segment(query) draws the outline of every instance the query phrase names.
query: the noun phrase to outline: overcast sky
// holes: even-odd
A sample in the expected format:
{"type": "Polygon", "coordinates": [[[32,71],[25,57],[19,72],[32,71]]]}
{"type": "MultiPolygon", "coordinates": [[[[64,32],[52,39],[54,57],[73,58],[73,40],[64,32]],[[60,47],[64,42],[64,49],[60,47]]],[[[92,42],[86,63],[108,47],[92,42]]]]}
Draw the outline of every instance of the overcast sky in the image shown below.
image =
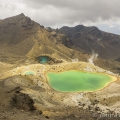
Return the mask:
{"type": "Polygon", "coordinates": [[[28,16],[33,20],[37,22],[46,27],[50,27],[57,28],[67,25],[68,26],[74,26],[80,24],[82,24],[86,26],[97,26],[102,30],[108,31],[111,32],[118,34],[120,34],[120,0],[0,0],[0,19],[3,19],[12,16],[22,13],[23,13],[27,16],[28,16]]]}

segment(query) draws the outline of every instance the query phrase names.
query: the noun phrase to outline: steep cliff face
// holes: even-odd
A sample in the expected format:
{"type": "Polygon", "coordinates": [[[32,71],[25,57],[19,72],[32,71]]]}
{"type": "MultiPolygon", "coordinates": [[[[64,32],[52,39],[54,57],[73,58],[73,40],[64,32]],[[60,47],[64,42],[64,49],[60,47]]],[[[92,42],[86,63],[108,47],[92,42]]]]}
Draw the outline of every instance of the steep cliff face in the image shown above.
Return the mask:
{"type": "MultiPolygon", "coordinates": [[[[109,33],[104,32],[99,30],[98,28],[94,27],[86,27],[82,25],[79,25],[75,27],[63,27],[59,29],[59,32],[67,35],[68,38],[73,42],[74,46],[76,46],[80,51],[82,50],[88,53],[91,53],[93,51],[99,54],[99,57],[109,59],[117,59],[120,54],[120,35],[117,35],[109,33]]],[[[72,44],[71,45],[72,47],[72,44]]]]}

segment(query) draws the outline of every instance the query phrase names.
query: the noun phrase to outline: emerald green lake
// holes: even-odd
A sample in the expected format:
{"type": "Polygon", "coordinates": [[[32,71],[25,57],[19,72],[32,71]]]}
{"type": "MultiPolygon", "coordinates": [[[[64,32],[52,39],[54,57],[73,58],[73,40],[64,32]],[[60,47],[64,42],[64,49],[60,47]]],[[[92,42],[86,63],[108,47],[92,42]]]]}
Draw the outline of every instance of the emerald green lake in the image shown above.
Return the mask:
{"type": "Polygon", "coordinates": [[[103,88],[109,83],[113,80],[112,79],[110,76],[103,74],[91,73],[76,71],[65,71],[67,72],[55,73],[47,73],[48,81],[49,85],[55,90],[62,92],[69,92],[90,91],[90,92],[98,90],[103,88]]]}

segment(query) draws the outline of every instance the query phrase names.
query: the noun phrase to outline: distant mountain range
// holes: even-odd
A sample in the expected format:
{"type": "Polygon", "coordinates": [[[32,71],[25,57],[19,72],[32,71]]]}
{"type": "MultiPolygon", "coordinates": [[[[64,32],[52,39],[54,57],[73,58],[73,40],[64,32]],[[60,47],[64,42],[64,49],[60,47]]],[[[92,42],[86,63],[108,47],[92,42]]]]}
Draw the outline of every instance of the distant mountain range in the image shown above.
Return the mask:
{"type": "Polygon", "coordinates": [[[82,25],[80,25],[73,27],[69,27],[65,26],[59,29],[45,28],[41,25],[35,22],[28,17],[23,14],[19,15],[4,19],[5,20],[0,20],[0,61],[14,63],[15,61],[17,62],[21,60],[31,60],[31,63],[36,63],[36,58],[40,56],[44,56],[45,55],[50,57],[52,61],[51,60],[50,64],[58,63],[62,61],[71,61],[77,58],[80,61],[88,61],[93,51],[98,54],[98,58],[95,62],[95,64],[103,68],[108,69],[115,72],[120,72],[120,35],[117,35],[101,31],[96,27],[86,27],[82,25]]]}
{"type": "Polygon", "coordinates": [[[65,34],[70,40],[70,42],[74,44],[72,44],[71,44],[71,48],[74,45],[76,49],[80,51],[84,51],[84,52],[89,54],[93,51],[98,54],[100,58],[109,59],[118,59],[120,56],[120,35],[111,34],[111,33],[104,32],[100,30],[96,27],[92,26],[94,27],[86,27],[82,25],[77,25],[79,26],[72,27],[68,27],[66,26],[59,29],[59,32],[65,34]]]}

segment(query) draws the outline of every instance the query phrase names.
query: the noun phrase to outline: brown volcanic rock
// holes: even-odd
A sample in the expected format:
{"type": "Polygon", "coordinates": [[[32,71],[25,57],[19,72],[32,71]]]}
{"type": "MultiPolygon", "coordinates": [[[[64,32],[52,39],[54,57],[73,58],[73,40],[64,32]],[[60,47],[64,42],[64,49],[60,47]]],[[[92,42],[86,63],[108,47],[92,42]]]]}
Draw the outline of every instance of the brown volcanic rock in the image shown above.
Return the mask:
{"type": "Polygon", "coordinates": [[[29,18],[24,15],[25,14],[21,14],[16,16],[8,18],[7,18],[3,20],[2,21],[0,25],[0,42],[5,43],[7,42],[9,44],[18,44],[18,43],[23,41],[26,37],[34,31],[34,33],[37,26],[37,24],[29,18]]]}
{"type": "Polygon", "coordinates": [[[15,93],[12,98],[11,101],[10,101],[12,106],[17,108],[20,109],[28,111],[32,111],[35,110],[34,103],[32,99],[26,94],[20,93],[20,91],[19,91],[15,93]]]}
{"type": "Polygon", "coordinates": [[[4,53],[9,53],[17,55],[23,55],[27,54],[29,50],[30,50],[33,45],[34,42],[30,39],[29,38],[29,42],[28,44],[28,39],[32,34],[36,32],[38,28],[38,24],[33,21],[29,18],[24,15],[25,14],[21,14],[16,16],[8,18],[7,18],[3,20],[2,21],[0,25],[0,51],[4,53]]]}
{"type": "Polygon", "coordinates": [[[86,27],[82,25],[79,25],[75,27],[63,27],[59,29],[59,32],[62,33],[66,34],[69,39],[71,39],[71,40],[74,44],[79,50],[83,50],[88,53],[91,53],[92,51],[92,50],[99,54],[99,57],[103,58],[116,59],[120,54],[120,35],[117,35],[109,33],[104,32],[99,30],[98,28],[94,27],[86,27]]]}
{"type": "MultiPolygon", "coordinates": [[[[0,22],[0,58],[3,62],[7,61],[6,62],[12,61],[10,62],[17,61],[23,59],[29,59],[33,60],[33,64],[36,57],[43,55],[49,56],[54,59],[56,60],[57,59],[58,61],[62,59],[66,61],[71,61],[71,59],[73,59],[77,57],[81,59],[85,59],[87,58],[83,55],[83,57],[77,55],[75,50],[70,49],[67,47],[65,47],[70,45],[68,44],[71,44],[68,38],[63,34],[61,34],[52,29],[50,31],[50,27],[49,29],[45,28],[24,15],[25,14],[22,14],[8,18],[5,19],[0,22]],[[66,46],[63,45],[64,42],[66,46]]],[[[79,54],[83,54],[82,53],[79,52],[79,54]]]]}

